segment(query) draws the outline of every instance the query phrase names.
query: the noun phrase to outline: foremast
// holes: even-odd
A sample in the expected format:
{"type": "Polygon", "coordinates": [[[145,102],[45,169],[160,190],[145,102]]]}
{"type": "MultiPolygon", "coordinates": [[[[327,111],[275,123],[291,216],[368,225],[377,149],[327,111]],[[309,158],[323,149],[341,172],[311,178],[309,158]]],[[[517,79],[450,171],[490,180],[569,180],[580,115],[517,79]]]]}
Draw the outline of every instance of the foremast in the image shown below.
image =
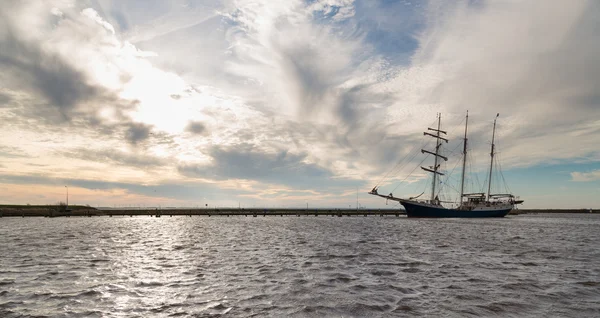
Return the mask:
{"type": "Polygon", "coordinates": [[[424,170],[429,172],[433,174],[432,183],[432,188],[431,192],[430,203],[435,204],[440,200],[436,199],[435,191],[437,182],[437,175],[445,175],[438,171],[441,164],[438,164],[438,158],[444,159],[447,162],[448,158],[439,154],[439,151],[442,144],[442,140],[448,143],[448,139],[445,138],[440,135],[441,134],[447,135],[447,132],[441,130],[441,113],[438,113],[438,122],[437,129],[428,128],[429,131],[434,131],[435,135],[428,132],[424,132],[424,135],[430,136],[436,138],[436,143],[435,152],[430,151],[423,149],[421,151],[422,153],[426,153],[434,155],[434,165],[429,167],[430,168],[420,167],[424,170]]]}
{"type": "Polygon", "coordinates": [[[490,198],[490,195],[492,180],[493,163],[495,146],[494,144],[495,136],[496,123],[498,116],[499,118],[499,113],[497,113],[497,115],[495,119],[494,118],[493,131],[492,140],[491,144],[490,161],[490,165],[488,183],[487,199],[489,202],[490,198]]]}
{"type": "Polygon", "coordinates": [[[459,202],[459,206],[462,205],[464,193],[464,187],[465,173],[466,167],[467,147],[467,137],[468,117],[468,111],[467,111],[465,123],[465,132],[464,136],[463,153],[462,171],[461,180],[461,184],[459,202]]]}

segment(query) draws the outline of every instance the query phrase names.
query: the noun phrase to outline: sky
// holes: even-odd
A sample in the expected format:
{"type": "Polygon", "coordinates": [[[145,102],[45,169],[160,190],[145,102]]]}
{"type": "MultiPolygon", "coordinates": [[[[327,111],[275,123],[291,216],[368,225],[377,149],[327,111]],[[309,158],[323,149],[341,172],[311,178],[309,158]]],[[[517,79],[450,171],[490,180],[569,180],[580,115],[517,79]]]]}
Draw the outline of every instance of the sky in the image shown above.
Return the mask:
{"type": "Polygon", "coordinates": [[[448,175],[442,179],[446,198],[456,197],[465,117],[469,111],[467,191],[485,191],[493,122],[498,113],[492,192],[510,191],[525,201],[523,208],[600,208],[600,1],[529,1],[251,0],[193,1],[47,0],[4,0],[0,7],[0,204],[55,204],[69,197],[69,204],[88,204],[92,206],[132,206],[351,207],[390,208],[398,206],[366,193],[374,186],[399,198],[426,193],[431,181],[419,165],[433,165],[433,158],[420,153],[421,147],[431,150],[434,145],[422,132],[435,125],[438,112],[449,142],[442,147],[449,160],[441,166],[448,175]]]}

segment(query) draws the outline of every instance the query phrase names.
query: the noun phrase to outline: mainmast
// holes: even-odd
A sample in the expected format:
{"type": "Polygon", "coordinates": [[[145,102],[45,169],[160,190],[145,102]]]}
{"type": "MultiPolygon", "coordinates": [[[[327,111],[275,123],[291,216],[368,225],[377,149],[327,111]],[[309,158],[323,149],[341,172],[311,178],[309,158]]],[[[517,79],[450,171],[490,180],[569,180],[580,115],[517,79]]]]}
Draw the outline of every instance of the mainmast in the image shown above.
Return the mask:
{"type": "Polygon", "coordinates": [[[491,157],[488,182],[488,190],[487,198],[488,202],[490,198],[490,193],[492,181],[492,174],[493,164],[494,150],[495,146],[494,145],[495,131],[496,125],[496,121],[499,116],[498,112],[497,115],[495,119],[494,118],[493,133],[491,147],[491,151],[490,155],[491,157]]]}
{"type": "Polygon", "coordinates": [[[464,190],[465,169],[466,167],[467,147],[467,137],[468,117],[468,110],[467,112],[465,126],[464,142],[463,149],[463,162],[462,167],[461,186],[459,202],[459,205],[462,205],[464,190]]]}
{"type": "Polygon", "coordinates": [[[428,128],[428,130],[437,132],[435,135],[424,131],[424,135],[427,135],[436,138],[436,143],[435,152],[430,151],[422,149],[421,152],[430,154],[434,155],[434,165],[429,169],[424,167],[420,167],[424,170],[433,173],[432,190],[430,202],[434,204],[435,198],[435,191],[437,180],[437,175],[445,175],[438,171],[440,164],[438,164],[438,156],[446,161],[448,161],[447,157],[445,157],[439,154],[439,150],[441,145],[441,140],[448,142],[447,139],[440,136],[440,133],[447,134],[447,132],[440,130],[441,126],[441,114],[438,114],[438,125],[437,129],[428,128]]]}

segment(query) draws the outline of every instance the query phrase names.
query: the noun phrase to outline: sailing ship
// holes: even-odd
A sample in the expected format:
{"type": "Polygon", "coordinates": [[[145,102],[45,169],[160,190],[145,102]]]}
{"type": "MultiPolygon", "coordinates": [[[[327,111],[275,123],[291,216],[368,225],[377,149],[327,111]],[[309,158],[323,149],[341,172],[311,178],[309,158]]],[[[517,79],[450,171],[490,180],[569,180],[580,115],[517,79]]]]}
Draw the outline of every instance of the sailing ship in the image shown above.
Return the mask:
{"type": "Polygon", "coordinates": [[[441,135],[447,135],[446,131],[441,130],[441,114],[438,114],[438,118],[437,129],[432,128],[428,128],[428,132],[424,132],[424,135],[435,138],[436,142],[435,151],[421,149],[422,154],[434,155],[434,164],[428,168],[420,166],[422,170],[432,173],[431,195],[429,200],[418,200],[418,197],[406,199],[394,197],[392,194],[386,195],[379,194],[377,186],[372,189],[369,193],[386,199],[399,202],[405,209],[408,217],[462,218],[505,217],[516,205],[524,202],[511,194],[491,194],[491,190],[493,165],[494,161],[495,147],[494,143],[496,127],[496,121],[500,114],[497,114],[494,120],[490,157],[490,164],[487,193],[464,193],[465,183],[465,175],[467,152],[467,148],[468,110],[465,121],[465,129],[463,147],[462,169],[460,191],[458,206],[454,208],[447,208],[443,206],[441,201],[436,194],[436,187],[439,181],[438,180],[444,173],[440,172],[441,160],[449,161],[447,157],[440,154],[440,150],[443,141],[448,143],[448,139],[441,135]]]}

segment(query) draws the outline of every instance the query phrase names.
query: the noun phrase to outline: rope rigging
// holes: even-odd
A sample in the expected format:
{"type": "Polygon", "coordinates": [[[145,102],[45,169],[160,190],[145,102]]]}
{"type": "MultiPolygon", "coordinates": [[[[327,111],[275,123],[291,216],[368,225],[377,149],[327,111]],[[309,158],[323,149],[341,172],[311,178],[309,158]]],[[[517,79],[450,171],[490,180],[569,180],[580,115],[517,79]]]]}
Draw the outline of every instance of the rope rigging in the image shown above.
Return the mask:
{"type": "MultiPolygon", "coordinates": [[[[425,136],[422,136],[420,139],[425,140],[419,148],[416,148],[416,151],[410,152],[410,151],[405,155],[403,159],[402,159],[391,169],[376,183],[374,189],[377,188],[386,180],[388,176],[392,174],[392,172],[398,172],[403,169],[405,165],[412,161],[420,151],[419,150],[426,146],[428,146],[431,141],[432,140],[425,139],[425,136]],[[407,157],[412,154],[414,155],[408,160],[409,161],[404,162],[407,157]]],[[[434,124],[435,122],[434,120],[430,125],[430,126],[434,124]]]]}
{"type": "MultiPolygon", "coordinates": [[[[457,192],[461,192],[460,191],[451,186],[448,181],[451,178],[454,171],[460,162],[460,160],[457,160],[453,168],[447,176],[445,181],[441,181],[441,184],[443,184],[452,188],[457,192]]],[[[454,153],[455,150],[460,146],[462,145],[458,144],[457,145],[450,153],[454,153]]],[[[445,187],[441,186],[437,194],[439,195],[442,190],[445,187]]]]}
{"type": "MultiPolygon", "coordinates": [[[[378,180],[373,189],[376,190],[383,184],[405,169],[410,164],[415,162],[416,156],[420,153],[426,154],[421,161],[391,190],[390,195],[409,179],[414,176],[415,171],[428,159],[430,159],[431,152],[422,150],[434,141],[439,149],[439,153],[436,149],[435,155],[445,159],[437,164],[437,167],[429,167],[435,171],[439,170],[449,172],[446,174],[439,173],[444,177],[439,177],[439,183],[436,177],[434,197],[439,198],[453,198],[455,194],[461,192],[456,184],[460,182],[454,174],[465,155],[459,148],[464,143],[460,142],[451,148],[445,147],[443,143],[438,144],[440,137],[438,137],[438,141],[429,139],[425,135],[421,138],[426,140],[421,141],[421,147],[413,148],[406,152],[402,159],[380,179],[378,180]],[[447,162],[447,157],[460,157],[453,163],[447,162]],[[451,165],[452,169],[448,170],[451,165]]],[[[505,178],[500,161],[500,153],[495,151],[490,168],[494,170],[488,173],[483,172],[478,168],[478,173],[473,173],[474,169],[477,165],[471,151],[466,151],[468,164],[464,168],[467,172],[464,181],[465,188],[470,188],[471,190],[480,189],[479,193],[485,193],[484,188],[490,188],[489,192],[494,193],[491,189],[498,191],[504,188],[507,193],[511,193],[505,178]],[[482,183],[479,177],[481,173],[486,174],[482,183]]],[[[426,191],[427,187],[431,184],[433,176],[426,178],[422,178],[420,174],[415,178],[419,188],[423,188],[419,195],[410,199],[415,199],[419,197],[426,191]]],[[[459,128],[463,125],[466,119],[457,124],[448,135],[452,135],[459,128]]],[[[471,149],[480,142],[474,141],[468,142],[468,148],[471,149]]],[[[453,205],[462,201],[460,197],[458,200],[453,200],[453,205]]],[[[435,125],[435,121],[431,124],[435,125]]]]}
{"type": "Polygon", "coordinates": [[[400,185],[402,183],[408,179],[412,174],[429,156],[430,155],[426,155],[422,161],[398,184],[391,192],[393,193],[400,185]]]}
{"type": "MultiPolygon", "coordinates": [[[[508,184],[505,179],[501,165],[501,161],[502,160],[498,159],[498,164],[499,168],[498,171],[500,171],[500,174],[505,187],[507,193],[512,193],[512,192],[509,187],[508,184]]],[[[498,154],[500,154],[499,152],[498,154]]]]}
{"type": "MultiPolygon", "coordinates": [[[[374,189],[376,189],[380,186],[393,175],[403,170],[405,166],[412,162],[418,154],[422,152],[420,149],[424,149],[424,147],[429,145],[432,141],[431,139],[426,139],[421,145],[421,147],[415,149],[411,152],[409,152],[391,169],[376,183],[374,189]]],[[[429,158],[429,154],[425,154],[427,155],[421,160],[417,166],[413,169],[392,189],[391,194],[402,184],[411,177],[416,170],[429,158]]],[[[447,156],[456,155],[458,147],[462,144],[458,143],[457,144],[452,151],[440,144],[441,149],[447,156]]],[[[464,124],[465,119],[463,118],[460,123],[453,128],[449,135],[451,135],[464,124]]],[[[442,192],[445,187],[440,186],[435,193],[439,196],[444,194],[442,192]]],[[[447,184],[451,176],[449,174],[445,180],[439,180],[441,185],[447,184]]],[[[458,165],[458,160],[453,168],[451,174],[455,170],[458,165]]],[[[447,171],[445,162],[442,162],[443,168],[447,171]]],[[[430,126],[434,125],[437,120],[430,124],[430,126]]],[[[424,188],[428,187],[425,183],[424,188]]],[[[425,139],[425,135],[421,138],[425,139]]],[[[430,179],[428,178],[424,180],[430,179]]]]}

